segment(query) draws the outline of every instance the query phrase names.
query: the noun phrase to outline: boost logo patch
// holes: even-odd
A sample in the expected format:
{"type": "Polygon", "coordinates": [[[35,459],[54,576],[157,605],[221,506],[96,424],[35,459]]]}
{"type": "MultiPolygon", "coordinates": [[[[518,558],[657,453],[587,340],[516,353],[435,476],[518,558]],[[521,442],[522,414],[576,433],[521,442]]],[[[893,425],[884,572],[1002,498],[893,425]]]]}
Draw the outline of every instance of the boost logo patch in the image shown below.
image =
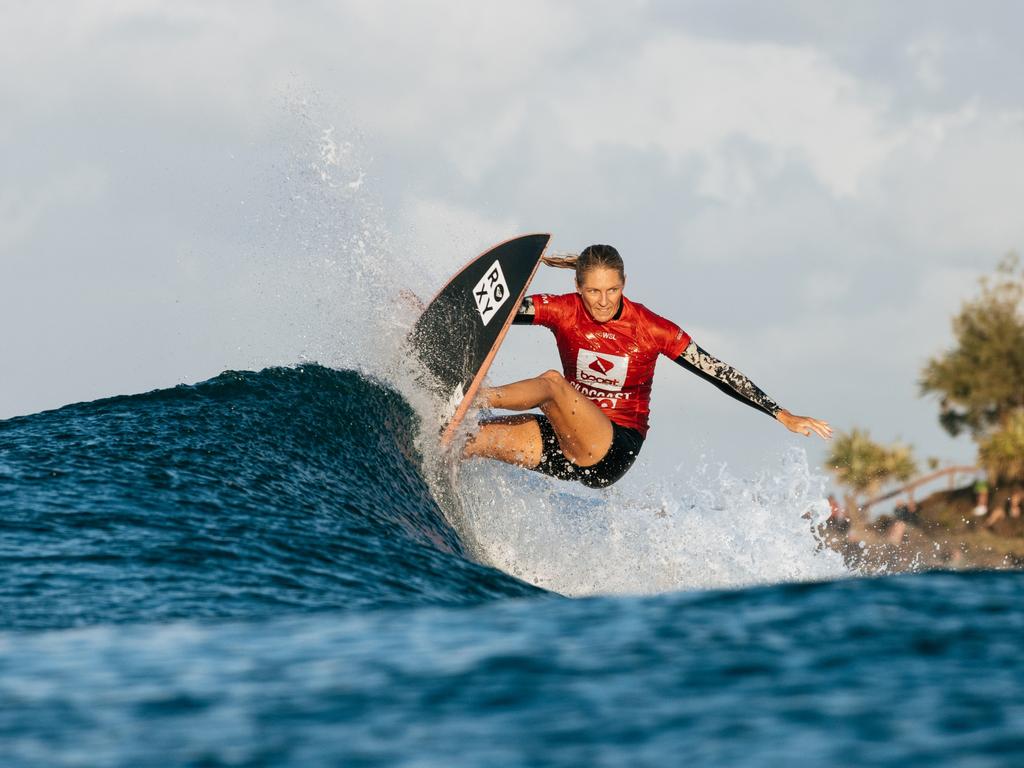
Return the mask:
{"type": "Polygon", "coordinates": [[[497,311],[508,300],[509,292],[501,267],[500,263],[497,259],[486,271],[484,275],[476,285],[473,292],[477,310],[480,315],[483,325],[486,326],[497,311]]]}
{"type": "Polygon", "coordinates": [[[627,376],[629,357],[595,352],[591,350],[581,349],[578,352],[576,378],[577,382],[590,387],[610,391],[620,391],[624,385],[627,376]]]}

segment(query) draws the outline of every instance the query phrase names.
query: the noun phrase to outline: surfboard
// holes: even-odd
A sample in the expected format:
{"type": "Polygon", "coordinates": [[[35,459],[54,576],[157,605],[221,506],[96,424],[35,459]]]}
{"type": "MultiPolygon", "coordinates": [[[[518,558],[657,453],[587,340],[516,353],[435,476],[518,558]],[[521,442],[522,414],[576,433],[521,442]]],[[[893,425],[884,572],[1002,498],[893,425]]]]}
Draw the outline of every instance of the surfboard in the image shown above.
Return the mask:
{"type": "Polygon", "coordinates": [[[550,234],[529,234],[510,239],[487,250],[466,264],[438,293],[419,317],[409,335],[410,344],[430,375],[429,386],[444,404],[441,443],[448,446],[465,415],[508,330],[535,273],[550,238],[550,234]]]}

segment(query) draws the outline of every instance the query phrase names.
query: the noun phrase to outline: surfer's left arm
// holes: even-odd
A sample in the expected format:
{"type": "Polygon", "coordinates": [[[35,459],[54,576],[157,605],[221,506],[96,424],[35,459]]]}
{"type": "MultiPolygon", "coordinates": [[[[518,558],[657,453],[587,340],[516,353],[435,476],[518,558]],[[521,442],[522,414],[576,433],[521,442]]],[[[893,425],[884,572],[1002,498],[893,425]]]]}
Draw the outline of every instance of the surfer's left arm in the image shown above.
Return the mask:
{"type": "Polygon", "coordinates": [[[747,405],[767,414],[778,421],[791,431],[809,436],[812,432],[828,440],[833,432],[827,422],[808,417],[795,415],[779,406],[747,377],[730,365],[712,356],[691,340],[685,349],[674,361],[681,366],[710,382],[726,394],[747,405]]]}
{"type": "Polygon", "coordinates": [[[521,304],[513,318],[513,324],[522,325],[530,325],[534,323],[535,317],[535,309],[533,296],[525,296],[521,304]]]}

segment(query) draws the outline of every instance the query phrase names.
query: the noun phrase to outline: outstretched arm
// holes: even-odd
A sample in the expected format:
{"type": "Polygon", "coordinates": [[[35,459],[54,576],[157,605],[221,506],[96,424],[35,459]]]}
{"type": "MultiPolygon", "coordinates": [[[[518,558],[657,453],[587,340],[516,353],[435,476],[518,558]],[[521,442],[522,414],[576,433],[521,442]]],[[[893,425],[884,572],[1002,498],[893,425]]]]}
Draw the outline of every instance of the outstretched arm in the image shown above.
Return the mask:
{"type": "Polygon", "coordinates": [[[797,416],[780,407],[748,378],[730,365],[719,360],[702,349],[691,340],[685,350],[674,360],[681,366],[710,382],[728,395],[747,405],[763,412],[776,419],[790,430],[809,436],[813,432],[825,439],[830,439],[832,432],[831,427],[825,422],[808,417],[797,416]]]}

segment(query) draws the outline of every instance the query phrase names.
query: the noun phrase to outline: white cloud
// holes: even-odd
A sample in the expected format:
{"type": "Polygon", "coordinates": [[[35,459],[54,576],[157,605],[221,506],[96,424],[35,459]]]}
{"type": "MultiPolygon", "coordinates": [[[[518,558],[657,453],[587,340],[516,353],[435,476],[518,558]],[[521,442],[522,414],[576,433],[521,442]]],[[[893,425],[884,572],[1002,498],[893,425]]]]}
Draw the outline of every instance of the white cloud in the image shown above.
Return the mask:
{"type": "Polygon", "coordinates": [[[87,3],[19,4],[15,11],[6,10],[0,28],[0,66],[7,75],[0,78],[0,98],[18,105],[11,118],[15,125],[39,120],[62,119],[72,131],[80,119],[102,117],[113,130],[127,116],[182,122],[189,114],[193,131],[204,134],[227,123],[235,133],[251,126],[263,103],[288,73],[275,68],[274,58],[266,54],[273,48],[280,19],[270,6],[195,2],[167,3],[160,0],[107,0],[87,3]]]}
{"type": "Polygon", "coordinates": [[[749,45],[695,39],[680,33],[646,40],[625,62],[615,62],[568,83],[554,110],[566,143],[577,149],[597,151],[605,147],[655,148],[676,163],[697,157],[710,167],[703,187],[715,194],[715,178],[723,175],[722,165],[733,165],[733,175],[753,172],[735,169],[736,159],[724,155],[731,140],[744,139],[769,151],[775,167],[796,160],[808,163],[825,188],[837,195],[854,195],[864,175],[874,170],[892,143],[880,114],[885,105],[862,85],[812,49],[766,44],[749,45]]]}
{"type": "Polygon", "coordinates": [[[878,179],[879,197],[891,216],[922,251],[933,253],[974,253],[980,260],[1024,246],[1024,218],[1020,214],[1020,203],[1024,195],[1024,111],[994,111],[975,106],[968,106],[954,113],[919,120],[905,133],[900,152],[895,153],[878,179]]]}
{"type": "Polygon", "coordinates": [[[88,165],[80,166],[44,176],[31,185],[9,182],[0,187],[0,253],[7,265],[12,265],[17,259],[17,249],[29,239],[38,227],[46,226],[61,216],[60,209],[63,205],[79,207],[95,204],[102,196],[108,181],[101,169],[88,165]]]}
{"type": "Polygon", "coordinates": [[[942,60],[945,53],[946,44],[942,37],[934,32],[911,41],[906,48],[906,54],[912,63],[917,81],[928,91],[937,92],[943,88],[944,80],[941,71],[942,60]]]}
{"type": "Polygon", "coordinates": [[[406,206],[401,225],[401,248],[416,255],[414,260],[416,264],[433,272],[434,287],[439,288],[445,278],[473,255],[501,240],[519,233],[519,224],[512,218],[492,218],[470,209],[440,199],[412,199],[406,206]]]}

